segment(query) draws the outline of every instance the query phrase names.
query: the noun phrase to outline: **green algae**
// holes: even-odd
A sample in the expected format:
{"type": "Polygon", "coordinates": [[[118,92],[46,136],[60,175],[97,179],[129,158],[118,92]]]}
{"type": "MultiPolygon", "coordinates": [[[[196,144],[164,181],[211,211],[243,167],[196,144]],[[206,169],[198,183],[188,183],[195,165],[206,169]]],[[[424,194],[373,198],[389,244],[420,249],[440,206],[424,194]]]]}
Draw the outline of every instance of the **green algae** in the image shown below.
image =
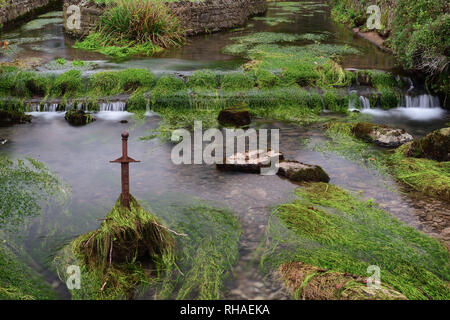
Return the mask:
{"type": "Polygon", "coordinates": [[[338,272],[349,273],[361,276],[368,276],[367,269],[370,265],[377,265],[381,271],[381,281],[402,293],[409,299],[448,299],[450,294],[448,286],[450,265],[449,254],[445,247],[436,240],[406,225],[394,218],[371,201],[362,201],[359,197],[332,185],[321,183],[310,183],[296,190],[298,199],[290,203],[281,205],[275,210],[268,223],[268,233],[273,245],[266,252],[261,261],[262,268],[278,266],[284,262],[299,261],[338,272]]]}

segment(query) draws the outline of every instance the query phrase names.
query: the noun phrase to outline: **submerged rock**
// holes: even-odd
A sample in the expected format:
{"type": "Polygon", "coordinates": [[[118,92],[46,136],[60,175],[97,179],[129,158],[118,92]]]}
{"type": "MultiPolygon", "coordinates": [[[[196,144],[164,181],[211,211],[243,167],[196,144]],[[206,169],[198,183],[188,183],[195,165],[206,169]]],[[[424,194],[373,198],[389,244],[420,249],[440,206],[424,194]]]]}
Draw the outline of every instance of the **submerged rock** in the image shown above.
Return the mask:
{"type": "Polygon", "coordinates": [[[0,110],[0,125],[17,124],[21,124],[31,122],[31,116],[27,115],[22,112],[13,111],[5,110],[0,110]]]}
{"type": "Polygon", "coordinates": [[[364,122],[360,122],[353,126],[351,130],[352,132],[357,138],[372,142],[380,146],[394,148],[398,147],[408,142],[413,141],[413,137],[403,129],[397,129],[382,125],[378,125],[364,122]]]}
{"type": "Polygon", "coordinates": [[[330,179],[328,175],[320,166],[314,165],[305,164],[297,161],[281,161],[278,166],[279,167],[278,174],[286,177],[290,180],[298,182],[308,181],[309,182],[324,182],[329,183],[330,179]]]}
{"type": "Polygon", "coordinates": [[[85,125],[92,122],[96,120],[91,114],[86,112],[82,110],[78,110],[72,109],[68,111],[67,111],[65,115],[65,117],[66,121],[75,126],[85,125]]]}
{"type": "Polygon", "coordinates": [[[408,157],[425,158],[438,161],[450,161],[450,127],[433,131],[424,137],[405,145],[404,154],[408,157]]]}
{"type": "Polygon", "coordinates": [[[291,262],[280,265],[279,271],[289,291],[299,299],[312,300],[408,300],[405,296],[391,288],[382,284],[378,287],[371,286],[367,286],[367,278],[354,275],[327,270],[300,262],[291,262]]]}
{"type": "Polygon", "coordinates": [[[228,109],[222,110],[219,114],[218,119],[219,123],[224,126],[231,126],[240,127],[249,125],[251,122],[251,118],[249,110],[245,108],[230,108],[228,109]]]}

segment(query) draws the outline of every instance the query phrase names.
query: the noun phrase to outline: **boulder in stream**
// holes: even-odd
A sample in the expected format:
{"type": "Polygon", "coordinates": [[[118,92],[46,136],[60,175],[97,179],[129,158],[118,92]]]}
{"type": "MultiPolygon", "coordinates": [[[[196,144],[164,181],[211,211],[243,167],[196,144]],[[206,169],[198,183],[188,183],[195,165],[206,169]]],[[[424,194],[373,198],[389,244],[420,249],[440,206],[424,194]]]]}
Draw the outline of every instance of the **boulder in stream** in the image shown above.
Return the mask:
{"type": "Polygon", "coordinates": [[[248,126],[251,122],[251,118],[250,113],[248,109],[243,107],[241,108],[231,108],[222,110],[219,114],[218,119],[219,123],[224,126],[230,126],[239,127],[248,126]]]}
{"type": "Polygon", "coordinates": [[[433,131],[424,137],[420,139],[414,141],[405,145],[403,150],[404,154],[408,157],[425,158],[438,161],[450,161],[450,127],[433,131]]]}
{"type": "Polygon", "coordinates": [[[91,114],[86,112],[82,110],[70,109],[72,110],[67,111],[65,115],[65,117],[66,121],[70,123],[71,125],[78,126],[85,125],[92,122],[96,120],[91,114]]]}
{"type": "Polygon", "coordinates": [[[292,181],[299,182],[324,182],[329,183],[330,179],[328,175],[320,166],[307,164],[296,161],[281,161],[278,165],[279,169],[278,174],[287,178],[292,181]]]}
{"type": "Polygon", "coordinates": [[[364,122],[360,122],[354,125],[353,124],[351,131],[357,138],[372,142],[380,146],[384,147],[395,148],[408,142],[413,141],[413,137],[403,129],[390,128],[390,127],[383,125],[373,124],[364,122]]]}
{"type": "Polygon", "coordinates": [[[31,122],[31,116],[27,115],[22,112],[13,111],[7,110],[0,110],[0,125],[19,124],[21,124],[31,122]]]}
{"type": "Polygon", "coordinates": [[[292,181],[299,182],[305,181],[316,182],[329,182],[330,179],[327,173],[319,166],[306,164],[296,161],[285,160],[284,155],[280,152],[257,150],[241,153],[237,153],[224,159],[223,163],[216,165],[218,169],[230,171],[261,174],[261,168],[268,168],[273,162],[278,168],[277,174],[285,177],[292,181]]]}

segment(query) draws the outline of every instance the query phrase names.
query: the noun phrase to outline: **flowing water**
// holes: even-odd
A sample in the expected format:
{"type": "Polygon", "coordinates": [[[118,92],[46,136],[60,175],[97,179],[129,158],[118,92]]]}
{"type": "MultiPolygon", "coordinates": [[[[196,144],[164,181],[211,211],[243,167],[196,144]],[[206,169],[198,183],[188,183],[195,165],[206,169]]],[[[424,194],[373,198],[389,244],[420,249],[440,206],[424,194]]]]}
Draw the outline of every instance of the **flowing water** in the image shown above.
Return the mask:
{"type": "MultiPolygon", "coordinates": [[[[240,260],[233,272],[233,277],[226,283],[225,298],[236,299],[281,299],[289,297],[275,278],[266,278],[258,272],[253,254],[263,235],[272,206],[291,200],[297,185],[276,176],[266,176],[218,171],[212,165],[174,165],[170,159],[172,145],[158,140],[140,140],[139,137],[148,135],[148,130],[158,128],[159,118],[154,114],[138,120],[124,110],[126,103],[119,101],[102,103],[95,123],[82,127],[72,127],[65,122],[63,112],[56,112],[59,104],[50,102],[44,108],[46,112],[32,112],[33,123],[0,128],[0,137],[8,142],[0,144],[0,153],[21,158],[28,156],[44,162],[69,185],[72,191],[71,201],[65,210],[53,205],[45,205],[43,215],[36,219],[23,237],[29,254],[39,262],[43,273],[48,272],[45,263],[55,250],[82,233],[95,229],[113,205],[120,191],[120,167],[108,162],[118,157],[121,151],[120,133],[125,130],[130,130],[129,154],[142,162],[131,167],[131,192],[142,203],[151,205],[156,213],[164,217],[165,208],[184,199],[200,199],[231,208],[238,216],[243,229],[240,245],[240,260]]],[[[103,55],[72,49],[73,42],[62,34],[62,22],[54,21],[32,31],[23,26],[4,35],[12,42],[15,52],[3,59],[23,59],[29,57],[38,57],[46,62],[58,57],[95,61],[99,70],[131,67],[148,68],[155,72],[191,72],[198,69],[210,68],[222,71],[235,70],[243,63],[242,59],[221,54],[220,49],[229,43],[231,37],[257,31],[291,32],[300,33],[331,32],[331,43],[350,44],[359,48],[365,54],[346,57],[343,62],[345,67],[396,70],[394,59],[363,40],[355,37],[350,31],[333,23],[329,15],[329,8],[322,7],[311,12],[294,14],[295,23],[269,27],[262,21],[249,21],[253,25],[242,31],[220,33],[192,38],[187,46],[170,50],[158,57],[134,59],[119,63],[108,61],[103,55]],[[22,44],[13,42],[22,38],[22,44]]],[[[255,128],[280,128],[280,150],[285,153],[286,158],[319,165],[331,176],[331,182],[346,189],[361,192],[364,199],[372,198],[399,219],[416,228],[434,234],[448,225],[449,205],[436,201],[410,198],[401,193],[401,187],[384,175],[331,153],[316,152],[303,141],[308,138],[312,145],[326,141],[321,130],[313,128],[303,128],[286,123],[258,120],[251,125],[255,128]]],[[[441,127],[450,120],[432,96],[405,96],[404,103],[397,109],[386,111],[371,108],[368,100],[361,96],[362,112],[371,114],[376,122],[391,124],[408,130],[417,138],[436,128],[441,127]]],[[[267,15],[276,15],[280,10],[271,7],[267,15]]],[[[39,110],[36,103],[32,110],[39,110]]]]}

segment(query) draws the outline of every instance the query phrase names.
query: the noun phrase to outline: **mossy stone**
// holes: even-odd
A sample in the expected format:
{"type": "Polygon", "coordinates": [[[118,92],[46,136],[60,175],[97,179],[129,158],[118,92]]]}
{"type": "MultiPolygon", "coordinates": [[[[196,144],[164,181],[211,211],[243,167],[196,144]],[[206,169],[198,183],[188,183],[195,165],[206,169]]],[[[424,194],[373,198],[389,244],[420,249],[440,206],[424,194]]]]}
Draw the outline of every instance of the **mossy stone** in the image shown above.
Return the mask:
{"type": "Polygon", "coordinates": [[[65,117],[66,121],[70,123],[71,125],[78,126],[85,125],[94,121],[95,121],[95,118],[89,113],[84,112],[86,111],[73,109],[66,112],[65,117]]]}
{"type": "Polygon", "coordinates": [[[450,161],[450,127],[433,131],[424,137],[418,140],[413,141],[406,146],[404,150],[404,155],[408,157],[423,158],[439,161],[450,161]]]}
{"type": "Polygon", "coordinates": [[[21,124],[31,122],[31,116],[27,115],[22,112],[6,110],[0,110],[0,124],[4,125],[11,124],[21,124]]]}
{"type": "Polygon", "coordinates": [[[220,112],[218,118],[219,123],[223,126],[230,126],[239,127],[248,126],[251,122],[251,118],[249,110],[246,108],[228,108],[230,109],[225,109],[220,112]]]}

